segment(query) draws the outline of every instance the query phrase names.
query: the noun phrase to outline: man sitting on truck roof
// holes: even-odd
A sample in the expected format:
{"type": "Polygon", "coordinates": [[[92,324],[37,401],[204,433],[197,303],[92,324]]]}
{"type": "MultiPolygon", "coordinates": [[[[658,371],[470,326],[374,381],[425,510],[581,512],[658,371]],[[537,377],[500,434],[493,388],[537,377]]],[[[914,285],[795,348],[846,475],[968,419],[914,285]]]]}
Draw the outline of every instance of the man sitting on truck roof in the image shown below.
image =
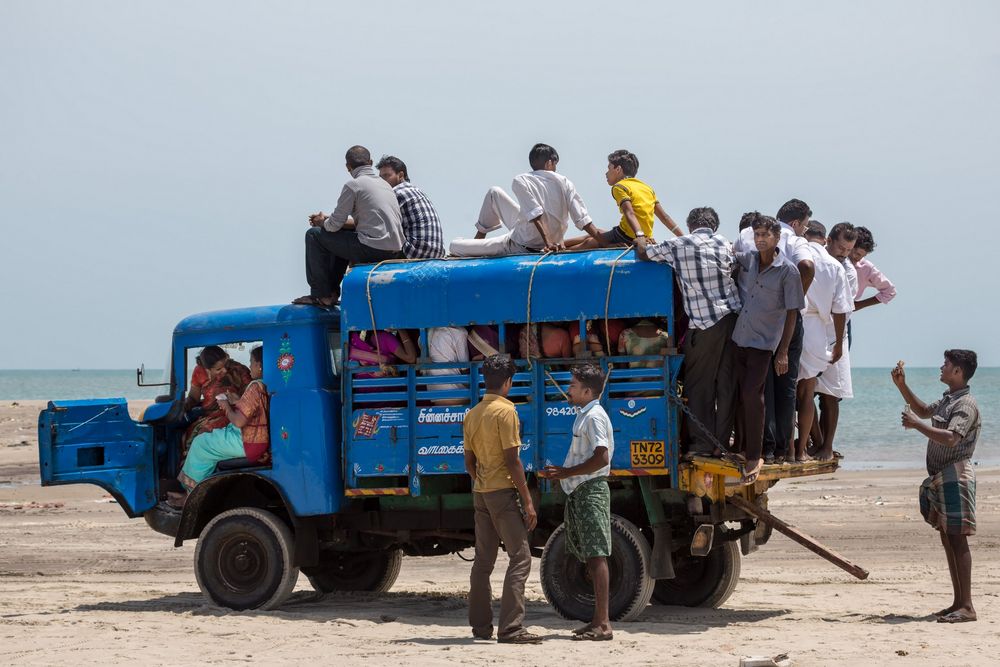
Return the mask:
{"type": "Polygon", "coordinates": [[[349,266],[356,263],[370,263],[403,257],[402,251],[404,240],[400,209],[393,189],[374,170],[369,150],[362,146],[353,146],[346,152],[346,167],[352,177],[344,186],[334,211],[327,217],[322,211],[309,216],[310,229],[305,234],[306,254],[306,275],[311,294],[294,299],[295,304],[329,307],[337,303],[340,295],[340,284],[349,266]]]}
{"type": "Polygon", "coordinates": [[[411,183],[406,165],[402,160],[395,156],[387,155],[382,157],[377,165],[380,177],[392,187],[400,207],[402,228],[405,237],[402,250],[406,259],[444,258],[443,233],[439,216],[433,204],[421,189],[411,183]]]}
{"type": "Polygon", "coordinates": [[[688,234],[649,246],[642,237],[636,239],[635,250],[638,259],[666,263],[674,268],[683,296],[684,309],[689,319],[689,327],[682,344],[685,392],[690,410],[711,431],[707,433],[691,424],[688,429],[692,440],[688,453],[708,456],[721,454],[714,442],[719,442],[727,446],[733,429],[736,408],[735,345],[731,340],[741,304],[737,287],[732,276],[735,265],[732,244],[718,232],[719,218],[713,207],[694,208],[687,217],[688,234]]]}
{"type": "Polygon", "coordinates": [[[594,225],[581,197],[570,180],[555,171],[560,158],[553,147],[540,143],[531,148],[528,161],[533,171],[514,177],[512,184],[513,198],[500,187],[492,187],[485,197],[476,226],[477,232],[474,239],[457,238],[451,242],[449,249],[451,255],[461,257],[484,257],[553,251],[563,248],[564,236],[570,222],[596,239],[600,232],[594,225]],[[486,234],[505,226],[510,231],[487,239],[486,234]]]}
{"type": "Polygon", "coordinates": [[[524,588],[531,569],[531,555],[528,533],[538,521],[520,458],[520,424],[515,406],[506,397],[511,388],[516,367],[508,355],[492,355],[481,366],[486,388],[485,397],[466,414],[463,426],[465,467],[473,482],[475,517],[475,557],[470,577],[468,618],[475,638],[491,639],[493,630],[492,592],[490,582],[500,543],[504,543],[509,561],[503,587],[497,636],[500,643],[537,644],[542,640],[523,627],[525,609],[524,588]]]}
{"type": "Polygon", "coordinates": [[[638,156],[623,148],[609,154],[606,181],[611,187],[611,193],[622,215],[619,225],[610,231],[601,232],[600,238],[586,237],[569,240],[566,245],[575,249],[582,249],[631,245],[638,239],[652,239],[654,222],[657,217],[674,235],[680,236],[682,232],[679,227],[665,211],[652,188],[643,181],[636,178],[639,165],[638,156]]]}

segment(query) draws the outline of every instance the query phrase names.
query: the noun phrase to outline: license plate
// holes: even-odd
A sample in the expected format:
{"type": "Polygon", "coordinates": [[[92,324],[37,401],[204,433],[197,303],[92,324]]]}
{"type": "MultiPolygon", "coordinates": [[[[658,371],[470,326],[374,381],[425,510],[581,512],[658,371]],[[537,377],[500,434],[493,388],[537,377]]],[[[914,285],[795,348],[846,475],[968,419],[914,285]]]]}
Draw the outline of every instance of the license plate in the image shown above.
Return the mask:
{"type": "Polygon", "coordinates": [[[640,440],[630,442],[631,448],[631,466],[634,468],[644,468],[663,467],[665,463],[665,441],[654,441],[640,440]]]}

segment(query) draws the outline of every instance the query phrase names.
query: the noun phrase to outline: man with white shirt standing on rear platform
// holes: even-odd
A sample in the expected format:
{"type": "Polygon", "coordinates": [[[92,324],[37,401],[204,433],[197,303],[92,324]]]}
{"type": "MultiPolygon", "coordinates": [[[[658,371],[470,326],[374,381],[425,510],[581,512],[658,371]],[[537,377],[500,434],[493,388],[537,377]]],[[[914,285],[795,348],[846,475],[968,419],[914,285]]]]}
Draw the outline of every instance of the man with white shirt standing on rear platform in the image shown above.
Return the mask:
{"type": "MultiPolygon", "coordinates": [[[[766,417],[764,433],[764,461],[770,463],[792,451],[793,424],[795,420],[796,384],[799,372],[799,362],[802,350],[803,329],[801,314],[796,317],[795,327],[788,349],[788,373],[778,375],[772,362],[765,386],[765,401],[766,417]]],[[[803,293],[807,293],[813,279],[814,267],[812,255],[808,249],[808,243],[802,236],[813,212],[803,200],[791,199],[781,206],[776,217],[781,227],[777,251],[780,256],[791,263],[798,271],[803,293]]],[[[755,251],[753,227],[744,228],[734,246],[736,254],[755,251]]]]}
{"type": "Polygon", "coordinates": [[[554,148],[545,144],[536,144],[529,153],[529,161],[532,171],[515,177],[512,183],[513,198],[500,187],[492,187],[485,197],[476,226],[477,233],[474,239],[457,238],[449,246],[450,255],[460,257],[488,257],[562,250],[564,237],[571,221],[579,229],[586,231],[592,238],[599,239],[601,232],[594,224],[582,200],[571,181],[555,171],[560,157],[554,148]],[[510,231],[487,239],[487,233],[505,227],[510,231]]]}
{"type": "Polygon", "coordinates": [[[570,402],[579,409],[572,428],[572,442],[563,466],[548,465],[538,474],[544,478],[557,480],[568,497],[565,506],[565,523],[567,550],[580,561],[586,563],[594,588],[595,606],[591,622],[574,631],[574,640],[605,641],[613,638],[609,614],[609,590],[610,578],[607,560],[611,553],[610,493],[607,480],[614,451],[613,429],[609,417],[599,403],[604,384],[604,373],[597,364],[584,364],[573,368],[569,391],[570,402]]]}
{"type": "MultiPolygon", "coordinates": [[[[798,423],[797,449],[793,456],[795,461],[808,461],[806,451],[816,411],[814,397],[817,381],[826,370],[843,356],[847,315],[853,310],[853,302],[848,293],[848,283],[843,265],[829,254],[822,243],[814,240],[807,245],[813,256],[815,272],[802,314],[804,332],[797,387],[798,423]]],[[[806,233],[807,238],[826,237],[826,230],[818,221],[809,221],[806,233]]],[[[819,456],[829,459],[833,453],[824,449],[819,456]]]]}
{"type": "MultiPolygon", "coordinates": [[[[834,441],[839,420],[839,401],[853,397],[849,349],[844,349],[843,354],[837,361],[829,366],[818,379],[815,390],[820,396],[820,421],[821,443],[819,454],[820,460],[831,460],[834,456],[834,441]]],[[[858,288],[857,273],[849,258],[857,238],[857,231],[850,222],[842,222],[834,226],[829,233],[826,249],[833,258],[841,264],[845,272],[847,297],[852,303],[858,288]]],[[[847,320],[850,321],[851,312],[847,312],[847,320]]]]}

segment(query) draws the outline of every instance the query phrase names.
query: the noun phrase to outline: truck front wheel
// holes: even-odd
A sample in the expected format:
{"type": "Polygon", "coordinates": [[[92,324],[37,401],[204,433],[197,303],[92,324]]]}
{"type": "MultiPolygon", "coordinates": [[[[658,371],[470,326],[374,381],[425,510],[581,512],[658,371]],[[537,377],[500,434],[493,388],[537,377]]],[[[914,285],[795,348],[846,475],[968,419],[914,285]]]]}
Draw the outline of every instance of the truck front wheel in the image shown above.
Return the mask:
{"type": "Polygon", "coordinates": [[[275,515],[265,510],[248,507],[242,507],[223,512],[212,519],[205,527],[198,540],[194,557],[197,582],[203,594],[214,604],[236,610],[277,608],[291,593],[297,580],[299,569],[293,565],[293,538],[289,527],[275,515]]]}
{"type": "MultiPolygon", "coordinates": [[[[655,582],[650,577],[650,546],[636,526],[620,516],[611,515],[612,550],[608,562],[610,578],[609,614],[612,621],[632,621],[648,606],[655,582]]],[[[560,616],[566,619],[584,621],[591,620],[594,608],[594,598],[592,584],[585,564],[576,559],[566,548],[565,526],[561,525],[550,537],[543,551],[540,567],[540,575],[543,592],[546,598],[560,616]]]]}
{"type": "Polygon", "coordinates": [[[320,565],[303,569],[313,587],[316,591],[324,594],[339,591],[353,591],[386,592],[391,588],[399,574],[403,553],[398,549],[384,551],[360,553],[342,552],[325,552],[320,555],[320,565]]]}
{"type": "Polygon", "coordinates": [[[738,543],[734,541],[725,541],[716,544],[707,556],[699,557],[688,555],[678,558],[676,553],[674,563],[675,579],[657,580],[653,594],[653,602],[657,604],[694,607],[717,608],[727,600],[735,589],[739,579],[741,564],[741,557],[738,543]]]}

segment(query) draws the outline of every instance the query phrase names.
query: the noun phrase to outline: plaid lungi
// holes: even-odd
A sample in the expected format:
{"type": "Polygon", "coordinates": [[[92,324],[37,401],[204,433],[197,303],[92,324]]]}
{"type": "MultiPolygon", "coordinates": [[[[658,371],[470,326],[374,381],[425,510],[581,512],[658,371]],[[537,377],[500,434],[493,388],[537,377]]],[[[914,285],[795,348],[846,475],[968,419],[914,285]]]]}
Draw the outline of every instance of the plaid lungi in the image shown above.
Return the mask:
{"type": "Polygon", "coordinates": [[[957,535],[974,535],[976,531],[975,508],[975,499],[976,479],[973,465],[969,459],[950,464],[940,472],[925,479],[920,488],[919,502],[922,515],[928,523],[943,533],[957,535]]]}
{"type": "Polygon", "coordinates": [[[606,477],[599,477],[587,481],[576,487],[567,499],[564,514],[567,550],[580,561],[585,562],[589,558],[611,556],[610,491],[606,477]]]}

